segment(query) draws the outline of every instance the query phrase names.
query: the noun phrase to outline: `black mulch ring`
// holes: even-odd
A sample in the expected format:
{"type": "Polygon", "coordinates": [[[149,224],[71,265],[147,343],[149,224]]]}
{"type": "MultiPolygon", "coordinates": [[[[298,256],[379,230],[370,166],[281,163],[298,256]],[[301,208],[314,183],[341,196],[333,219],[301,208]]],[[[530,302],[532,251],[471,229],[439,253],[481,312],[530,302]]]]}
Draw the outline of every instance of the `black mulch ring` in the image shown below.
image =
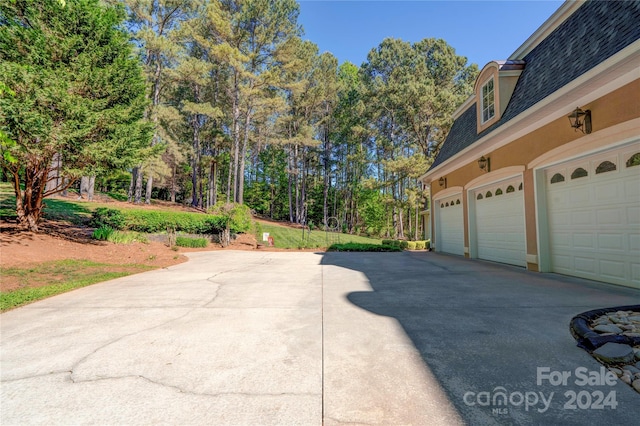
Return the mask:
{"type": "Polygon", "coordinates": [[[640,312],[640,305],[630,305],[617,307],[598,309],[582,313],[571,319],[570,326],[571,333],[578,342],[578,346],[590,352],[609,342],[625,344],[632,346],[636,346],[640,345],[640,337],[634,337],[622,335],[608,335],[604,336],[594,331],[590,328],[590,322],[596,318],[612,312],[623,311],[631,311],[640,312]]]}

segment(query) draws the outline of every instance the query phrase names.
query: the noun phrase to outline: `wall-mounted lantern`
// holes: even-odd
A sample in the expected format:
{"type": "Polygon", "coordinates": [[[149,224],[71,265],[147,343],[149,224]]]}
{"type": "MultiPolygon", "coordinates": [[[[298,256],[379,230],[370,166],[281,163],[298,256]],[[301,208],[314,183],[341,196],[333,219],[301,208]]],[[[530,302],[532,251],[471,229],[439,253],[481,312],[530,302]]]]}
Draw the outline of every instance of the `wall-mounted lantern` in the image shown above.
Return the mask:
{"type": "Polygon", "coordinates": [[[485,158],[483,155],[478,161],[479,168],[484,171],[489,172],[490,172],[490,158],[485,158]]]}
{"type": "Polygon", "coordinates": [[[586,134],[590,134],[592,130],[591,119],[591,110],[582,111],[578,106],[568,117],[571,127],[575,129],[576,131],[579,130],[586,134]]]}
{"type": "Polygon", "coordinates": [[[439,182],[440,187],[444,187],[446,188],[447,181],[446,178],[442,177],[441,177],[438,182],[439,182]]]}

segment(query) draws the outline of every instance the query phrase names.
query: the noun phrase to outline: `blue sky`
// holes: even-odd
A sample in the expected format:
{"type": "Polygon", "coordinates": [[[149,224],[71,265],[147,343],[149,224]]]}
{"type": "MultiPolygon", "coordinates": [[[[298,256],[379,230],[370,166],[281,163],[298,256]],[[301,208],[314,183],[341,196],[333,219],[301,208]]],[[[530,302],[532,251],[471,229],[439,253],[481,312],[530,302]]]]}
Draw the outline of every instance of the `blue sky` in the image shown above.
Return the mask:
{"type": "Polygon", "coordinates": [[[349,61],[359,66],[365,61],[369,51],[378,46],[384,38],[391,37],[413,42],[428,38],[442,38],[455,49],[457,54],[468,57],[468,63],[477,63],[480,69],[490,61],[506,59],[564,2],[551,0],[469,1],[396,1],[392,0],[376,1],[298,0],[300,5],[299,23],[305,28],[304,38],[317,44],[321,52],[329,51],[337,57],[340,63],[349,61]]]}

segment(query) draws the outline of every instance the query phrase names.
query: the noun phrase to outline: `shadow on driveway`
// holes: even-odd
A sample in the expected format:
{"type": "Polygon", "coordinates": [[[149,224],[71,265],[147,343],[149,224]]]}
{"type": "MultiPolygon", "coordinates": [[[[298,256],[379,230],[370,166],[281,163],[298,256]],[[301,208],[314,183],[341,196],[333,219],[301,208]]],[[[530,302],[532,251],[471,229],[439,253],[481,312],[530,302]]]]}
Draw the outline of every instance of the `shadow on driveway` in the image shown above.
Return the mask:
{"type": "Polygon", "coordinates": [[[368,280],[372,290],[349,293],[347,297],[352,304],[376,314],[396,319],[419,352],[425,364],[433,373],[464,420],[471,424],[634,424],[640,414],[640,396],[624,383],[608,384],[602,380],[600,365],[578,346],[569,331],[569,322],[574,315],[595,308],[635,304],[640,300],[640,294],[637,290],[551,274],[541,274],[501,265],[426,252],[398,253],[325,253],[321,263],[361,272],[368,280]],[[552,379],[565,377],[557,383],[552,379]]]}

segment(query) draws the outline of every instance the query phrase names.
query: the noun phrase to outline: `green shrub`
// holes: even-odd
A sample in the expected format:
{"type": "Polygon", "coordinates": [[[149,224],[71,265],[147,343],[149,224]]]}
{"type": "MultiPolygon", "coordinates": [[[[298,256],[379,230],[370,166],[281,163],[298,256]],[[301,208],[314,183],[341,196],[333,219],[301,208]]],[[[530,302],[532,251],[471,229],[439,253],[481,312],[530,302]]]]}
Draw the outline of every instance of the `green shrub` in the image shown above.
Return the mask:
{"type": "Polygon", "coordinates": [[[400,249],[406,250],[408,247],[408,241],[404,240],[400,240],[401,241],[398,241],[400,249]]]}
{"type": "Polygon", "coordinates": [[[334,244],[329,247],[328,251],[356,252],[394,252],[401,251],[399,247],[393,245],[385,244],[380,245],[376,244],[356,243],[344,243],[342,244],[334,244]]]}
{"type": "Polygon", "coordinates": [[[226,221],[229,220],[230,233],[243,233],[249,231],[251,228],[253,220],[250,208],[244,204],[228,203],[222,201],[211,207],[206,211],[218,218],[220,225],[220,229],[225,229],[226,221]]]}
{"type": "Polygon", "coordinates": [[[415,244],[415,249],[418,250],[424,250],[426,247],[426,241],[416,241],[415,244]]]}
{"type": "Polygon", "coordinates": [[[93,231],[92,237],[93,239],[106,241],[114,233],[114,229],[109,226],[105,225],[104,225],[93,231]]]}
{"type": "Polygon", "coordinates": [[[382,244],[390,246],[397,247],[401,249],[406,249],[407,247],[406,241],[402,240],[397,240],[385,239],[387,240],[382,240],[382,244]]]}
{"type": "Polygon", "coordinates": [[[139,232],[150,233],[166,232],[168,229],[174,231],[195,234],[210,234],[219,233],[224,227],[224,218],[208,214],[184,212],[178,212],[154,210],[127,210],[123,212],[126,220],[125,229],[139,232]]]}
{"type": "Polygon", "coordinates": [[[408,241],[407,244],[407,249],[410,250],[416,250],[417,245],[415,241],[408,241]]]}
{"type": "Polygon", "coordinates": [[[176,236],[176,245],[181,247],[198,248],[202,248],[207,247],[209,241],[205,238],[193,238],[181,236],[176,236]]]}
{"type": "Polygon", "coordinates": [[[103,207],[98,207],[92,214],[91,225],[99,228],[104,226],[108,226],[114,230],[120,230],[124,229],[125,224],[126,220],[125,216],[122,211],[103,207]]]}

